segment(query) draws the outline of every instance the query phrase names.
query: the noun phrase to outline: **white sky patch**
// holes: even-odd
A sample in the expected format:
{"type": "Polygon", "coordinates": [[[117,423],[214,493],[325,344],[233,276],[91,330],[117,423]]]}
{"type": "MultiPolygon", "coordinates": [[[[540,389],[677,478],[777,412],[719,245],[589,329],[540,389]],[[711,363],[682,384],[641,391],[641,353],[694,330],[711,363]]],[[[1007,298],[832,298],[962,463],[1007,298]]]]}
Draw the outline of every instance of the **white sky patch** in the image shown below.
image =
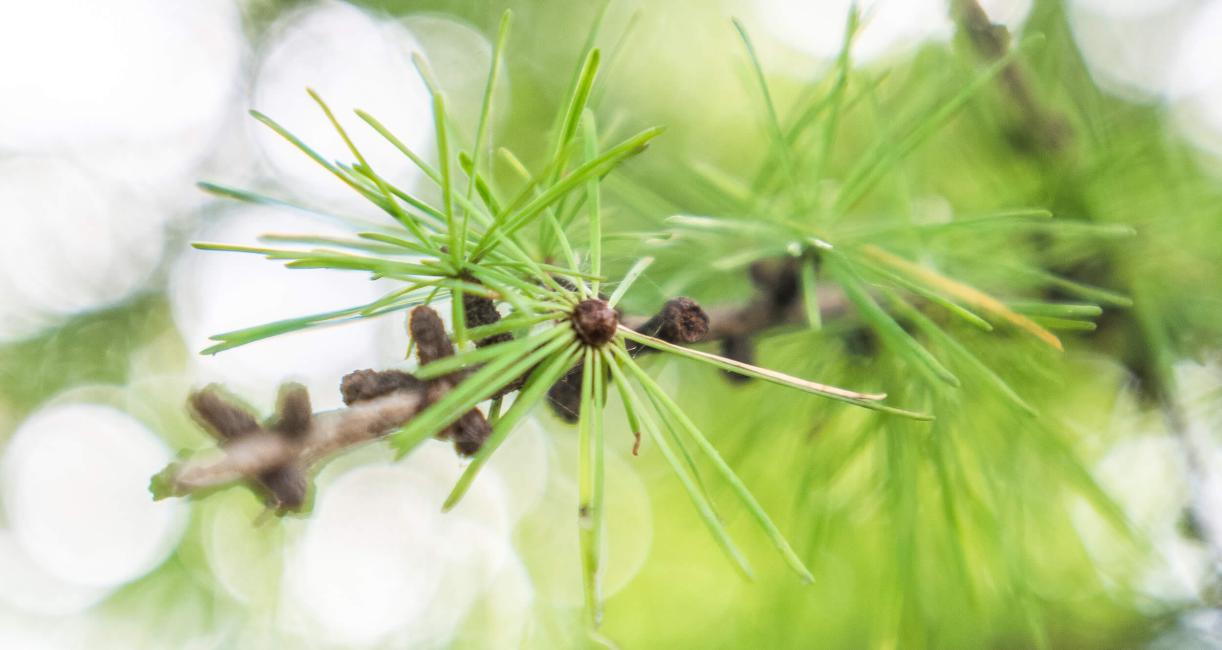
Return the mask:
{"type": "MultiPolygon", "coordinates": [[[[1208,552],[1198,544],[1184,538],[1177,530],[1178,521],[1184,514],[1188,498],[1188,488],[1183,478],[1186,470],[1176,441],[1164,433],[1130,439],[1116,445],[1095,468],[1100,482],[1121,505],[1131,520],[1150,540],[1154,553],[1149,565],[1138,568],[1139,586],[1146,596],[1158,602],[1178,602],[1195,600],[1203,586],[1209,563],[1208,552]]],[[[1074,511],[1075,522],[1083,535],[1093,558],[1108,573],[1133,571],[1138,558],[1124,552],[1114,530],[1098,515],[1084,507],[1074,511]]]]}
{"type": "MultiPolygon", "coordinates": [[[[285,380],[299,381],[308,388],[315,411],[341,406],[339,387],[341,376],[360,368],[384,368],[402,360],[407,346],[404,313],[277,336],[210,356],[195,354],[212,344],[208,337],[216,334],[270,322],[365,304],[398,287],[399,283],[369,281],[367,273],[316,269],[286,269],[282,263],[251,254],[191,250],[182,255],[173,270],[169,294],[175,321],[192,354],[198,383],[219,382],[266,414],[272,409],[279,386],[285,380]]],[[[334,222],[313,218],[303,213],[266,207],[242,206],[209,223],[193,238],[198,241],[267,246],[258,237],[269,233],[353,236],[352,232],[334,222]]]]}
{"type": "Polygon", "coordinates": [[[173,193],[185,182],[184,175],[205,156],[217,129],[234,110],[233,101],[239,88],[245,48],[237,4],[227,0],[113,0],[103,3],[27,2],[0,0],[0,101],[0,150],[61,154],[117,182],[130,182],[147,190],[173,193]]]}
{"type": "Polygon", "coordinates": [[[33,616],[23,612],[13,613],[0,611],[0,648],[17,648],[23,650],[72,650],[80,647],[83,640],[79,632],[79,627],[71,624],[65,625],[62,620],[33,616]]]}
{"type": "Polygon", "coordinates": [[[1217,159],[1222,159],[1222,68],[1218,64],[1222,57],[1222,3],[1203,4],[1192,19],[1179,47],[1170,77],[1172,97],[1176,101],[1175,112],[1176,125],[1185,136],[1196,145],[1209,152],[1217,159]]]}
{"type": "Polygon", "coordinates": [[[1173,125],[1188,141],[1217,159],[1222,159],[1222,69],[1217,64],[1222,58],[1222,3],[1199,0],[1071,0],[1069,18],[1076,42],[1095,81],[1105,90],[1131,101],[1171,103],[1173,125]]]}
{"type": "Polygon", "coordinates": [[[993,23],[1003,25],[1013,32],[1018,30],[1029,14],[1032,8],[1033,0],[979,0],[980,5],[993,23]]]}
{"type": "Polygon", "coordinates": [[[245,48],[238,5],[229,0],[116,0],[104,3],[26,2],[0,0],[0,147],[0,204],[5,207],[0,251],[0,340],[31,335],[72,315],[115,304],[145,284],[161,257],[166,223],[199,196],[192,182],[195,170],[211,155],[218,129],[235,113],[245,48]]]}
{"type": "Polygon", "coordinates": [[[133,194],[63,159],[44,157],[16,157],[0,160],[0,202],[6,214],[0,229],[0,275],[6,277],[0,292],[7,299],[0,302],[0,338],[27,335],[66,316],[111,305],[125,298],[146,282],[163,253],[164,224],[161,213],[152,205],[133,194]]]}
{"type": "Polygon", "coordinates": [[[1172,72],[1181,44],[1195,14],[1192,3],[1168,2],[1145,13],[1119,12],[1103,9],[1095,2],[1071,1],[1068,13],[1075,40],[1096,82],[1107,91],[1135,101],[1156,99],[1165,95],[1172,86],[1172,72]]]}
{"type": "Polygon", "coordinates": [[[1152,553],[1126,545],[1110,524],[1083,503],[1073,510],[1073,520],[1086,542],[1085,546],[1106,577],[1117,575],[1135,576],[1142,593],[1152,601],[1153,610],[1160,611],[1169,603],[1196,602],[1208,586],[1211,559],[1207,547],[1183,533],[1183,523],[1192,507],[1205,518],[1194,523],[1205,528],[1219,526],[1217,515],[1222,498],[1222,444],[1211,425],[1219,416],[1215,400],[1209,398],[1222,386],[1217,365],[1205,366],[1182,362],[1176,366],[1177,385],[1181,387],[1179,396],[1186,411],[1189,435],[1207,480],[1198,486],[1191,483],[1185,448],[1180,439],[1168,431],[1157,414],[1142,414],[1131,398],[1122,398],[1112,419],[1117,432],[1124,436],[1126,429],[1135,428],[1137,433],[1114,444],[1094,469],[1101,486],[1115,499],[1140,534],[1147,536],[1152,553]]]}
{"type": "MultiPolygon", "coordinates": [[[[10,530],[0,530],[0,602],[16,610],[29,614],[56,616],[72,614],[88,609],[108,595],[108,589],[65,581],[46,571],[29,556],[10,530]]],[[[9,644],[0,644],[0,647],[20,647],[9,644]]]]}
{"type": "Polygon", "coordinates": [[[1185,0],[1071,0],[1074,4],[1094,12],[1117,18],[1139,18],[1160,12],[1178,4],[1182,4],[1185,0]]]}
{"type": "MultiPolygon", "coordinates": [[[[311,5],[280,20],[272,29],[270,39],[262,50],[252,98],[253,107],[278,122],[327,159],[349,161],[355,159],[318,106],[305,92],[311,87],[325,100],[377,174],[407,189],[424,175],[403,155],[352,112],[362,108],[386,126],[397,138],[423,157],[434,148],[432,108],[428,91],[411,63],[410,55],[421,48],[409,31],[397,22],[380,20],[348,4],[329,1],[311,5]]],[[[366,201],[307,156],[262,124],[249,120],[248,124],[277,182],[302,196],[337,207],[371,209],[366,201]]]]}
{"type": "Polygon", "coordinates": [[[1168,81],[1170,93],[1174,96],[1189,96],[1222,86],[1222,45],[1222,2],[1208,2],[1200,5],[1193,14],[1175,49],[1175,58],[1168,81]]]}
{"type": "MultiPolygon", "coordinates": [[[[858,2],[863,20],[854,44],[853,57],[858,63],[867,63],[884,57],[902,54],[928,40],[946,40],[953,31],[945,0],[864,0],[858,2]]],[[[846,19],[853,0],[830,0],[815,2],[804,0],[757,0],[755,7],[757,17],[772,36],[797,51],[821,59],[831,59],[837,56],[842,46],[846,19]]]]}
{"type": "Polygon", "coordinates": [[[169,4],[159,0],[110,0],[104,3],[26,2],[6,0],[1,4],[6,19],[0,22],[1,94],[7,99],[0,106],[0,143],[7,148],[41,148],[50,145],[102,144],[117,138],[161,135],[210,123],[230,99],[241,50],[237,6],[223,0],[185,0],[169,4]]]}
{"type": "Polygon", "coordinates": [[[47,408],[32,415],[17,429],[5,452],[2,466],[4,504],[13,541],[32,560],[27,579],[37,569],[53,579],[76,587],[66,598],[79,598],[82,587],[106,591],[136,579],[155,568],[169,555],[182,531],[184,507],[180,502],[153,502],[148,491],[148,479],[170,460],[171,454],[162,441],[135,419],[111,407],[82,403],[68,403],[47,408]]]}

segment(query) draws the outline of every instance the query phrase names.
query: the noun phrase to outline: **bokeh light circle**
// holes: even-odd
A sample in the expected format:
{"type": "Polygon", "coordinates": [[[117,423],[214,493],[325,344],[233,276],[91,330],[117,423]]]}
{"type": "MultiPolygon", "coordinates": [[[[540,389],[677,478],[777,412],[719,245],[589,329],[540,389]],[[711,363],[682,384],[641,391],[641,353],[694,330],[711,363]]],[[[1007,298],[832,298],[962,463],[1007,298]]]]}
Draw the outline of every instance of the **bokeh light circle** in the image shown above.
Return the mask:
{"type": "MultiPolygon", "coordinates": [[[[353,156],[316,103],[306,94],[309,87],[322,96],[375,171],[395,184],[409,186],[422,176],[406,157],[354,114],[354,109],[366,110],[415,152],[423,154],[433,147],[432,107],[429,92],[411,63],[411,54],[421,47],[406,28],[394,21],[379,19],[350,5],[337,2],[321,2],[284,17],[272,27],[270,40],[262,50],[253,92],[253,107],[275,120],[329,160],[353,160],[353,156]]],[[[363,199],[299,150],[262,124],[250,123],[255,139],[277,182],[311,200],[354,209],[369,209],[363,199]]]]}
{"type": "MultiPolygon", "coordinates": [[[[360,368],[383,368],[402,360],[407,343],[402,314],[277,336],[211,356],[193,354],[213,344],[212,335],[250,326],[366,304],[399,285],[387,281],[373,282],[362,272],[286,269],[281,262],[267,260],[256,255],[209,251],[189,251],[180,258],[172,272],[170,294],[174,319],[193,355],[198,382],[219,381],[266,413],[272,408],[281,381],[296,380],[308,387],[315,410],[340,407],[339,382],[343,375],[360,368]]],[[[196,236],[198,240],[250,245],[267,245],[259,239],[266,233],[353,236],[353,231],[337,223],[286,210],[260,207],[239,207],[206,224],[196,236]]]]}
{"type": "Polygon", "coordinates": [[[84,403],[69,403],[45,408],[24,421],[8,444],[3,461],[3,500],[14,539],[39,568],[63,582],[97,588],[114,588],[143,575],[166,559],[182,531],[182,502],[154,502],[148,491],[148,479],[170,460],[170,452],[158,437],[133,418],[111,407],[84,403]]]}
{"type": "Polygon", "coordinates": [[[505,489],[494,473],[480,477],[456,509],[443,514],[439,507],[462,469],[449,444],[430,440],[401,462],[373,462],[345,471],[330,480],[323,478],[316,507],[302,533],[290,547],[285,566],[286,623],[295,630],[300,624],[335,643],[364,645],[386,642],[413,647],[443,646],[455,634],[459,623],[511,558],[505,489]]]}

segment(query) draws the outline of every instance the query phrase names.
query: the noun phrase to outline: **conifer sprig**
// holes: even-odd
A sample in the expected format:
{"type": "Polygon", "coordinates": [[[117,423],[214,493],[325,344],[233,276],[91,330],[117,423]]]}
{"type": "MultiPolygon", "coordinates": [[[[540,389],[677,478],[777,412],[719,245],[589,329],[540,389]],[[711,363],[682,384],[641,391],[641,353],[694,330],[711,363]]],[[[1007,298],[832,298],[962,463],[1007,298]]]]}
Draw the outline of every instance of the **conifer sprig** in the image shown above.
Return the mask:
{"type": "MultiPolygon", "coordinates": [[[[399,285],[372,303],[218,334],[205,353],[215,353],[294,331],[413,310],[411,334],[422,365],[415,373],[359,371],[344,379],[345,399],[351,406],[328,419],[339,424],[311,433],[338,454],[347,440],[364,442],[386,437],[400,457],[435,435],[449,437],[472,459],[442,506],[447,510],[455,506],[501,444],[562,378],[579,366],[579,528],[586,603],[592,627],[600,621],[599,573],[604,491],[604,420],[610,386],[614,384],[636,441],[646,432],[681,482],[719,545],[744,575],[752,575],[745,558],[734,546],[710,500],[689,448],[694,447],[716,470],[789,565],[807,582],[814,578],[757,499],[681,407],[642,367],[635,354],[649,348],[889,415],[923,420],[931,416],[880,404],[885,395],[840,389],[675,344],[696,342],[707,332],[708,317],[690,300],[676,313],[663,310],[657,336],[622,326],[616,307],[653,261],[643,257],[624,274],[609,297],[603,297],[601,182],[663,131],[655,126],[603,149],[591,105],[601,56],[592,39],[559,114],[550,158],[537,173],[525,172],[525,183],[514,197],[500,196],[483,150],[490,135],[492,96],[510,22],[508,11],[501,23],[471,151],[461,151],[443,96],[422,62],[416,63],[432,92],[438,162],[433,168],[371,115],[357,110],[357,116],[409,159],[439,188],[440,206],[396,186],[374,170],[321,96],[308,91],[355,159],[351,162],[329,161],[267,115],[251,114],[388,216],[388,222],[359,233],[355,238],[273,235],[266,239],[284,247],[199,243],[196,248],[260,255],[290,267],[358,272],[399,285]],[[331,437],[362,423],[371,403],[396,405],[396,418],[374,419],[378,426],[337,441],[331,437]],[[428,305],[449,301],[452,333],[446,333],[428,305]],[[568,236],[574,223],[590,236],[578,246],[568,236]],[[515,400],[502,412],[502,396],[515,390],[515,400]],[[491,419],[479,407],[489,401],[491,419]],[[661,331],[679,332],[666,341],[661,331]]],[[[179,481],[194,468],[176,465],[157,477],[161,496],[190,493],[202,484],[179,481]]],[[[276,446],[275,462],[302,472],[316,469],[296,456],[302,448],[267,435],[257,439],[276,446]]],[[[282,206],[290,202],[207,183],[205,190],[236,200],[282,206]]],[[[248,478],[267,468],[230,458],[236,468],[203,476],[248,478]]]]}

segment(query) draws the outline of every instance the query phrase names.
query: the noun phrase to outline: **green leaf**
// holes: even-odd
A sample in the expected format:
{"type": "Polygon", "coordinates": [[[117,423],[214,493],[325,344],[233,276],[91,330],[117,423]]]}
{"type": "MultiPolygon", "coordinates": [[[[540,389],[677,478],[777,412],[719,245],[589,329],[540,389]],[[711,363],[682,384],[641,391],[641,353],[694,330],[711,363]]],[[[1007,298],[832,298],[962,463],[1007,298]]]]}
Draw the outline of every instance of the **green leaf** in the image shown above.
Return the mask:
{"type": "Polygon", "coordinates": [[[424,440],[452,424],[479,402],[573,340],[572,330],[568,328],[553,328],[544,332],[522,340],[534,342],[537,347],[525,355],[513,354],[502,354],[465,379],[404,426],[389,436],[400,458],[424,440]]]}
{"type": "Polygon", "coordinates": [[[688,474],[663,436],[659,432],[659,428],[650,413],[645,411],[636,394],[627,380],[617,361],[610,358],[611,354],[604,346],[602,351],[613,379],[624,403],[631,406],[632,411],[640,418],[639,422],[680,481],[701,518],[724,553],[746,579],[753,580],[754,576],[749,564],[746,559],[735,545],[703,493],[688,474]]]}
{"type": "Polygon", "coordinates": [[[750,38],[743,24],[736,18],[731,21],[742,41],[752,68],[753,75],[760,89],[762,100],[765,110],[769,135],[772,140],[772,147],[785,175],[790,191],[796,195],[799,191],[794,164],[765,76],[757,54],[750,38]]]}
{"type": "Polygon", "coordinates": [[[974,313],[927,286],[914,281],[879,265],[873,264],[867,260],[866,265],[870,271],[940,306],[967,323],[983,331],[993,331],[993,327],[990,323],[974,313]]]}
{"type": "Polygon", "coordinates": [[[843,213],[856,204],[873,186],[877,181],[954,117],[981,88],[1007,67],[1024,47],[1016,47],[992,64],[945,103],[928,111],[927,115],[919,119],[915,127],[898,142],[884,142],[872,153],[863,157],[846,179],[835,204],[834,212],[843,213]]]}
{"type": "MultiPolygon", "coordinates": [[[[479,179],[478,171],[489,126],[491,111],[496,84],[502,64],[502,60],[513,14],[511,10],[506,9],[502,15],[490,63],[489,71],[483,93],[480,111],[468,174],[468,186],[466,194],[468,200],[477,187],[479,179]]],[[[489,195],[486,187],[480,192],[485,202],[494,213],[498,210],[492,207],[493,202],[489,201],[489,195]]],[[[466,231],[466,213],[464,212],[463,230],[466,231]]]]}
{"type": "Polygon", "coordinates": [[[807,582],[813,582],[813,577],[802,561],[747,487],[685,413],[631,358],[626,351],[618,347],[613,347],[614,352],[643,386],[659,399],[667,411],[680,423],[681,427],[706,455],[738,496],[758,523],[781,553],[787,564],[807,582]]]}
{"type": "Polygon", "coordinates": [[[533,371],[512,405],[498,420],[491,433],[459,478],[443,505],[443,511],[449,511],[461,500],[482,468],[520,420],[531,409],[544,397],[548,389],[566,373],[580,359],[581,347],[571,336],[556,338],[557,342],[571,344],[561,352],[552,355],[546,364],[533,371]]]}
{"type": "Polygon", "coordinates": [[[588,346],[584,351],[582,374],[582,392],[580,401],[578,482],[579,486],[579,540],[586,611],[592,627],[597,627],[601,617],[601,603],[598,580],[601,539],[596,536],[602,531],[598,523],[602,516],[601,491],[597,485],[602,473],[601,435],[595,433],[596,428],[600,433],[603,414],[599,397],[601,386],[595,387],[595,373],[601,374],[601,354],[588,346]]]}
{"type": "Polygon", "coordinates": [[[944,331],[917,309],[908,304],[893,293],[889,293],[894,307],[902,316],[910,321],[927,336],[936,341],[955,355],[971,370],[978,374],[1004,397],[1030,415],[1038,415],[1037,411],[1027,402],[1004,380],[957,340],[944,331]]]}
{"type": "Polygon", "coordinates": [[[890,407],[877,402],[885,398],[886,394],[861,393],[797,378],[775,371],[746,364],[735,360],[672,344],[634,331],[621,326],[620,331],[624,337],[647,346],[711,365],[734,373],[756,378],[868,409],[920,420],[933,420],[932,415],[890,407]]]}
{"type": "MultiPolygon", "coordinates": [[[[600,293],[600,282],[597,277],[601,275],[602,243],[601,209],[600,186],[598,179],[591,177],[587,182],[586,187],[587,205],[589,223],[590,273],[597,278],[593,281],[591,291],[597,297],[600,293]]],[[[583,120],[585,155],[587,163],[598,158],[597,141],[597,129],[593,113],[587,110],[584,114],[583,120]]]]}
{"type": "Polygon", "coordinates": [[[581,186],[589,180],[607,173],[625,159],[640,153],[650,141],[665,131],[660,126],[645,130],[603,153],[598,157],[579,166],[503,221],[493,225],[473,253],[472,260],[476,260],[487,251],[491,244],[493,233],[500,232],[511,234],[524,226],[575,188],[581,186]]]}
{"type": "Polygon", "coordinates": [[[435,379],[478,364],[502,357],[517,357],[531,349],[538,348],[541,343],[558,334],[566,328],[558,326],[541,334],[474,349],[459,352],[453,355],[435,360],[417,369],[415,374],[419,379],[428,380],[435,379]]]}
{"type": "Polygon", "coordinates": [[[809,258],[802,261],[800,269],[800,282],[803,298],[803,305],[809,326],[816,331],[821,329],[822,322],[816,287],[816,262],[814,258],[809,258]]]}
{"type": "Polygon", "coordinates": [[[643,273],[654,261],[654,257],[646,257],[637,261],[629,270],[608,299],[609,306],[614,307],[643,273]]]}
{"type": "Polygon", "coordinates": [[[940,381],[954,387],[959,387],[959,380],[936,359],[930,352],[914,339],[888,314],[882,309],[870,295],[863,282],[851,268],[843,256],[829,257],[827,267],[844,290],[847,298],[854,304],[862,318],[882,336],[915,369],[934,381],[940,381]]]}

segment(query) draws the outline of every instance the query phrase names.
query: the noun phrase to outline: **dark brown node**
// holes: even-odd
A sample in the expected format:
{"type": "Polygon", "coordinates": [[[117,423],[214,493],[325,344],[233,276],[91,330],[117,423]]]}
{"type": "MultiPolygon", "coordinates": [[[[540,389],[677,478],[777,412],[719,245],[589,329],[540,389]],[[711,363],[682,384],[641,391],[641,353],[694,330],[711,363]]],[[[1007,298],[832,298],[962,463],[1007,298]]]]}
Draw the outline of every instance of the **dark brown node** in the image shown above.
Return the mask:
{"type": "MultiPolygon", "coordinates": [[[[468,294],[463,294],[464,320],[468,329],[493,324],[500,321],[501,316],[493,300],[484,296],[468,294]]],[[[507,332],[486,337],[475,342],[476,347],[483,347],[512,340],[512,335],[507,332]]]]}
{"type": "Polygon", "coordinates": [[[881,343],[876,332],[872,329],[864,326],[858,326],[842,334],[842,342],[846,350],[851,356],[871,358],[877,355],[881,348],[881,343]]]}
{"type": "Polygon", "coordinates": [[[673,344],[689,344],[701,341],[707,336],[709,329],[709,317],[695,301],[686,297],[678,297],[667,301],[662,310],[643,325],[639,330],[643,333],[673,344]]]}
{"type": "Polygon", "coordinates": [[[436,312],[428,306],[419,306],[412,310],[409,321],[409,333],[415,342],[417,357],[421,366],[441,358],[454,355],[454,347],[445,329],[444,323],[436,312]]]}
{"type": "MultiPolygon", "coordinates": [[[[720,343],[721,355],[729,359],[743,363],[753,365],[755,356],[754,345],[750,336],[734,335],[722,339],[720,343]]],[[[723,371],[726,378],[736,383],[743,383],[750,381],[750,377],[738,373],[723,371]]]]}
{"type": "Polygon", "coordinates": [[[312,411],[311,404],[307,389],[302,384],[290,383],[281,387],[278,401],[277,420],[273,428],[285,438],[294,440],[303,438],[307,434],[312,417],[312,411]]]}
{"type": "Polygon", "coordinates": [[[579,418],[583,380],[583,363],[579,363],[570,370],[558,381],[549,388],[547,395],[548,402],[557,416],[571,424],[577,422],[579,418]]]}
{"type": "Polygon", "coordinates": [[[213,384],[189,396],[189,402],[192,413],[199,424],[222,442],[232,441],[258,431],[260,427],[255,417],[245,410],[230,403],[223,395],[221,389],[213,384]]]}
{"type": "MultiPolygon", "coordinates": [[[[454,347],[439,316],[430,307],[421,306],[412,311],[408,328],[416,344],[417,356],[421,366],[454,355],[454,347]]],[[[436,437],[451,440],[454,444],[457,452],[464,456],[471,456],[478,452],[491,433],[491,428],[482,412],[476,408],[468,411],[443,431],[438,433],[436,437]]],[[[437,402],[466,375],[462,371],[425,382],[424,387],[427,401],[431,404],[437,402]]],[[[493,303],[489,301],[482,307],[475,307],[476,311],[490,309],[491,313],[480,311],[480,315],[486,318],[495,315],[495,319],[500,320],[493,303]]],[[[469,305],[464,298],[464,306],[469,305]]]]}
{"type": "Polygon", "coordinates": [[[609,306],[607,302],[599,299],[588,299],[581,302],[575,307],[571,317],[573,327],[579,338],[589,346],[599,347],[610,341],[616,333],[618,322],[618,317],[615,311],[609,306]]]}
{"type": "Polygon", "coordinates": [[[265,493],[267,505],[279,512],[298,511],[304,505],[309,488],[309,481],[304,471],[294,465],[286,464],[267,470],[258,476],[258,484],[265,493]]]}
{"type": "Polygon", "coordinates": [[[484,415],[479,409],[473,409],[466,413],[456,422],[449,427],[445,433],[452,441],[457,452],[462,456],[471,457],[477,453],[491,434],[491,427],[484,415]]]}
{"type": "Polygon", "coordinates": [[[799,297],[799,259],[792,257],[782,257],[760,260],[751,264],[749,270],[750,276],[758,291],[765,295],[773,313],[781,313],[799,297]]]}
{"type": "Polygon", "coordinates": [[[343,377],[340,388],[344,403],[349,406],[357,402],[375,398],[400,390],[420,391],[424,389],[425,383],[408,373],[396,370],[378,371],[370,369],[356,370],[343,377]]]}

